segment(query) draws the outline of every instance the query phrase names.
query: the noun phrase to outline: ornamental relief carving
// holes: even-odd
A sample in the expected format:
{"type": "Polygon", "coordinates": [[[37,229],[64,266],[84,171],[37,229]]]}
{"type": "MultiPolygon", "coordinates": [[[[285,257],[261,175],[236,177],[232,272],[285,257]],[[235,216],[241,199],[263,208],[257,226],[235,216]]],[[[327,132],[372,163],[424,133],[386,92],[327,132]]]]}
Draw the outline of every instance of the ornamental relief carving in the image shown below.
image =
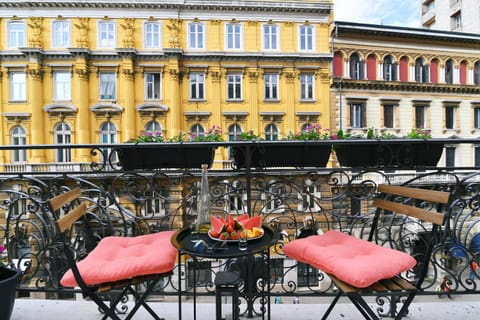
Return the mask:
{"type": "Polygon", "coordinates": [[[135,47],[134,42],[134,24],[135,18],[124,18],[124,22],[119,25],[124,29],[125,33],[125,35],[123,41],[124,48],[133,48],[135,47]]]}
{"type": "Polygon", "coordinates": [[[29,46],[35,48],[42,48],[43,44],[41,39],[42,31],[42,17],[33,17],[29,19],[28,25],[30,29],[30,32],[31,36],[29,39],[29,46]]]}
{"type": "Polygon", "coordinates": [[[43,71],[41,70],[39,66],[30,66],[27,68],[27,72],[30,77],[35,80],[41,80],[43,75],[43,71]]]}
{"type": "Polygon", "coordinates": [[[75,75],[76,73],[79,78],[79,79],[84,80],[88,80],[89,72],[87,68],[85,67],[77,67],[74,69],[75,75]]]}
{"type": "Polygon", "coordinates": [[[77,29],[79,33],[79,35],[76,40],[77,47],[82,48],[87,48],[89,47],[88,42],[88,30],[89,32],[88,24],[89,18],[78,18],[78,23],[74,23],[74,25],[77,29]]]}

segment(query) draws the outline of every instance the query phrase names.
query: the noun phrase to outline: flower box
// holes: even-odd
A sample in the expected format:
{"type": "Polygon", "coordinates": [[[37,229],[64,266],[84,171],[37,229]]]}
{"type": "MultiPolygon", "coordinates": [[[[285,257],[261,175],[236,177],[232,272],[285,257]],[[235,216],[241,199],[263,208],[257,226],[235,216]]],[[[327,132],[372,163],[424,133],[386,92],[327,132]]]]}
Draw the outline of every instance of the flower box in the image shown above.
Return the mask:
{"type": "Polygon", "coordinates": [[[396,142],[388,139],[388,142],[366,143],[361,142],[350,144],[334,144],[334,149],[338,160],[341,166],[348,167],[387,167],[398,168],[421,167],[431,167],[436,166],[442,154],[444,143],[424,140],[411,142],[407,141],[400,141],[396,142]]]}
{"type": "Polygon", "coordinates": [[[213,164],[215,153],[215,145],[206,145],[202,143],[194,143],[190,144],[178,143],[152,144],[148,143],[146,144],[138,144],[119,147],[117,150],[120,164],[124,170],[147,169],[178,168],[196,168],[201,169],[201,164],[208,164],[209,168],[213,164]]]}
{"type": "Polygon", "coordinates": [[[10,319],[11,314],[13,310],[16,296],[16,288],[21,278],[22,272],[18,270],[8,268],[4,266],[0,266],[0,309],[2,314],[0,319],[10,319]]]}
{"type": "Polygon", "coordinates": [[[237,168],[244,168],[247,164],[246,158],[247,148],[250,148],[251,159],[250,163],[250,167],[262,168],[273,167],[325,167],[328,162],[331,152],[331,144],[324,143],[320,144],[313,141],[252,141],[251,143],[247,143],[237,146],[232,146],[232,152],[234,160],[234,166],[237,168]]]}

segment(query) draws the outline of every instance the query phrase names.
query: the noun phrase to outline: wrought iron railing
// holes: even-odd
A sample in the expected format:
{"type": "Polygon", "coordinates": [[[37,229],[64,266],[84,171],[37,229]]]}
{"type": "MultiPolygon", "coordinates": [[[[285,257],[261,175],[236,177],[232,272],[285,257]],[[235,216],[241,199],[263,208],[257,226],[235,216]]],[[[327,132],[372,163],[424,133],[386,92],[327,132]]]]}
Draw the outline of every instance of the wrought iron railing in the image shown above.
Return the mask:
{"type": "MultiPolygon", "coordinates": [[[[231,164],[228,170],[212,168],[209,173],[212,214],[221,215],[246,213],[263,216],[263,221],[276,231],[276,240],[270,251],[270,280],[263,274],[254,275],[257,288],[269,280],[271,294],[288,296],[301,295],[332,295],[335,289],[323,272],[289,259],[282,254],[282,245],[291,240],[331,229],[337,229],[364,237],[374,210],[371,203],[379,183],[404,184],[447,191],[452,194],[452,204],[444,210],[450,215],[442,239],[436,244],[429,275],[424,284],[424,294],[438,294],[437,289],[442,281],[447,280],[453,293],[469,294],[479,293],[480,273],[474,266],[480,263],[480,173],[475,167],[389,168],[342,168],[337,166],[317,168],[273,168],[249,167],[249,160],[240,169],[231,164]]],[[[92,218],[96,223],[97,239],[83,239],[79,233],[77,249],[79,257],[85,255],[100,237],[111,235],[130,236],[189,226],[195,219],[199,189],[200,170],[176,169],[123,171],[113,151],[117,145],[70,145],[69,150],[87,150],[93,161],[79,165],[62,164],[62,170],[55,164],[39,164],[40,170],[26,170],[30,165],[4,164],[5,171],[0,174],[0,193],[2,202],[0,216],[0,239],[8,248],[8,262],[25,271],[19,288],[22,295],[31,292],[44,292],[47,297],[72,297],[74,291],[60,287],[59,280],[66,269],[66,262],[60,249],[52,217],[45,204],[49,198],[67,189],[81,187],[83,201],[88,203],[92,218]]],[[[194,266],[189,258],[179,262],[172,277],[158,286],[158,293],[164,295],[176,295],[179,287],[178,276],[180,272],[184,297],[190,295],[194,285],[200,294],[211,295],[214,289],[212,275],[221,270],[241,267],[241,261],[223,261],[203,260],[194,266]],[[197,283],[192,283],[192,272],[196,272],[197,283]]],[[[376,238],[379,243],[420,256],[424,247],[424,231],[430,227],[420,221],[400,220],[393,214],[384,216],[376,238]]],[[[236,143],[216,143],[217,147],[245,146],[247,160],[256,147],[255,142],[236,143]]],[[[59,146],[33,146],[26,149],[42,149],[52,152],[59,146]]],[[[385,304],[379,312],[384,313],[392,312],[385,304]]],[[[472,143],[472,140],[454,140],[455,143],[472,143]]],[[[415,279],[415,269],[406,276],[415,279]]],[[[18,148],[3,146],[0,151],[18,148]]]]}

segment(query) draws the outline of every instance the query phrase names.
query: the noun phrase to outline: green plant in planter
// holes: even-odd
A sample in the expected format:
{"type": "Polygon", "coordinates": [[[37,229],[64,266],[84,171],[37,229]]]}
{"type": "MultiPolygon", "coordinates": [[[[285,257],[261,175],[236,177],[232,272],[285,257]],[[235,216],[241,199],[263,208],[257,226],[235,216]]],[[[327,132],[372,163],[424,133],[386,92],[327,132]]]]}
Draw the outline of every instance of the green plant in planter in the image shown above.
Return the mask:
{"type": "Polygon", "coordinates": [[[253,130],[248,130],[248,131],[240,133],[240,134],[236,136],[236,140],[239,141],[246,141],[259,140],[263,140],[259,135],[255,134],[253,130]]]}
{"type": "Polygon", "coordinates": [[[221,127],[214,125],[203,135],[194,135],[191,137],[191,141],[200,142],[204,141],[213,142],[222,142],[223,140],[221,127]]]}
{"type": "Polygon", "coordinates": [[[416,139],[427,139],[432,138],[430,130],[426,130],[421,128],[412,128],[410,132],[405,137],[405,138],[416,139]]]}
{"type": "Polygon", "coordinates": [[[303,131],[294,134],[290,132],[283,140],[326,140],[331,139],[331,134],[329,129],[322,129],[321,125],[319,124],[315,124],[311,125],[307,125],[303,131]]]}
{"type": "Polygon", "coordinates": [[[176,135],[170,138],[166,139],[166,130],[153,132],[147,131],[141,131],[139,135],[135,138],[131,139],[126,142],[131,143],[146,143],[177,142],[184,142],[188,141],[197,142],[219,142],[223,141],[221,127],[214,125],[203,135],[192,135],[190,138],[185,132],[181,131],[176,135]]]}

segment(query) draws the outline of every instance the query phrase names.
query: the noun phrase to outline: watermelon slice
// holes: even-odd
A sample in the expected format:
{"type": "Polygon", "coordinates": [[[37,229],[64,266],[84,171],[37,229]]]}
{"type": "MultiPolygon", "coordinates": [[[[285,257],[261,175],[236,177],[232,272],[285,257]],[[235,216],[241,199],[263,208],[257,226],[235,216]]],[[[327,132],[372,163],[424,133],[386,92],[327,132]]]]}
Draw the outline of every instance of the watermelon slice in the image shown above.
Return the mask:
{"type": "Polygon", "coordinates": [[[262,216],[254,216],[254,217],[246,219],[242,221],[241,222],[245,229],[250,230],[254,228],[255,227],[260,228],[262,224],[262,216]]]}
{"type": "Polygon", "coordinates": [[[240,222],[241,222],[249,218],[249,216],[246,212],[245,214],[243,214],[237,217],[236,220],[240,222]]]}
{"type": "Polygon", "coordinates": [[[225,224],[220,218],[216,218],[218,217],[212,215],[211,217],[210,215],[211,225],[211,230],[215,232],[216,234],[220,234],[222,232],[225,225],[225,224]]]}

